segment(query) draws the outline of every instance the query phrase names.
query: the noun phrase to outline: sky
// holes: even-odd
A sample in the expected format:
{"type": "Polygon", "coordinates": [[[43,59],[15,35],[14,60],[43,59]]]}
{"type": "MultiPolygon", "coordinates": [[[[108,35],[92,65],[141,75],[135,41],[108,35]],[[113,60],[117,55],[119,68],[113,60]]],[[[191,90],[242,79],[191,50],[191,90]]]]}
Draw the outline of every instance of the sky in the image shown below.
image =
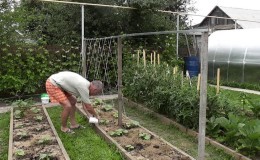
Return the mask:
{"type": "MultiPolygon", "coordinates": [[[[200,15],[208,15],[208,14],[216,5],[224,7],[242,8],[247,9],[260,10],[260,0],[191,0],[193,5],[197,10],[195,14],[193,11],[193,14],[200,15]]],[[[191,24],[194,25],[200,23],[204,18],[205,17],[197,16],[190,16],[191,24]]]]}

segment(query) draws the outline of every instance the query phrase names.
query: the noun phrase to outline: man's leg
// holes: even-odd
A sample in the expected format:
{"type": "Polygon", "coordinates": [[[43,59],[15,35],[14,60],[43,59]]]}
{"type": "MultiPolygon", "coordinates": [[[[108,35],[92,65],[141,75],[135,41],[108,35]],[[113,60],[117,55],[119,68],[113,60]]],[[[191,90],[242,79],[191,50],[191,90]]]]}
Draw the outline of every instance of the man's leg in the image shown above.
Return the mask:
{"type": "Polygon", "coordinates": [[[64,132],[68,131],[69,129],[67,126],[67,121],[72,109],[72,107],[69,100],[64,101],[59,103],[63,106],[63,110],[61,114],[61,122],[62,122],[61,126],[61,130],[64,132]]]}
{"type": "Polygon", "coordinates": [[[69,127],[73,128],[78,127],[78,125],[75,118],[76,106],[77,99],[73,96],[71,96],[67,99],[69,99],[71,106],[70,114],[69,114],[71,126],[69,127]]]}

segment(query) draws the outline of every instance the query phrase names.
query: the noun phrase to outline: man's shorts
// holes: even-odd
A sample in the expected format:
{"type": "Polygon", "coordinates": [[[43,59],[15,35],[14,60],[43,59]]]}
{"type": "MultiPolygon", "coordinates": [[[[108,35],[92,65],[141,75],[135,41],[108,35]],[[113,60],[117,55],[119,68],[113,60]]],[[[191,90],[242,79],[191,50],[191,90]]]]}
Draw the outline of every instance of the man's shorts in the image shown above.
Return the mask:
{"type": "Polygon", "coordinates": [[[61,103],[67,100],[69,100],[69,97],[73,96],[72,95],[64,91],[63,91],[58,87],[52,84],[49,79],[47,79],[46,84],[46,90],[49,96],[52,103],[61,103]]]}

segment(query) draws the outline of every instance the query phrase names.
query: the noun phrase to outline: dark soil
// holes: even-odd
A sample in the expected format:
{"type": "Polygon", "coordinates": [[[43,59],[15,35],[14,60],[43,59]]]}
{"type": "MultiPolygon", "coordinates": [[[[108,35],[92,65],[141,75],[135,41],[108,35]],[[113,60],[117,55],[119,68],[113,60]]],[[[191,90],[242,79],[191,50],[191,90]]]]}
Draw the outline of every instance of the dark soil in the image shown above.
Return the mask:
{"type": "Polygon", "coordinates": [[[65,159],[59,146],[54,135],[41,106],[37,106],[38,110],[39,108],[39,113],[35,113],[30,110],[30,108],[26,109],[22,118],[18,119],[17,120],[14,116],[13,141],[13,159],[15,160],[16,159],[21,160],[19,159],[28,160],[36,160],[40,159],[40,156],[47,155],[47,157],[51,160],[65,160],[65,159]],[[17,151],[18,149],[22,149],[24,151],[25,155],[19,156],[17,155],[17,151]],[[38,116],[42,116],[42,120],[36,120],[35,117],[38,116]]]}

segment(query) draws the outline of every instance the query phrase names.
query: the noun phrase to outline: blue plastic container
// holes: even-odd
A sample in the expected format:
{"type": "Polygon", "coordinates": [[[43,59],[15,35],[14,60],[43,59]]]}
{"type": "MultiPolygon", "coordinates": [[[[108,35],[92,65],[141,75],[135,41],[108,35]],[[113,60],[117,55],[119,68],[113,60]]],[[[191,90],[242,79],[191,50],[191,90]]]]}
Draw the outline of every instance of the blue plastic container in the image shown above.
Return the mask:
{"type": "Polygon", "coordinates": [[[189,74],[191,78],[195,76],[199,76],[198,75],[200,71],[200,62],[198,57],[194,56],[189,56],[191,57],[184,57],[185,66],[185,70],[188,70],[189,72],[189,74]]]}

